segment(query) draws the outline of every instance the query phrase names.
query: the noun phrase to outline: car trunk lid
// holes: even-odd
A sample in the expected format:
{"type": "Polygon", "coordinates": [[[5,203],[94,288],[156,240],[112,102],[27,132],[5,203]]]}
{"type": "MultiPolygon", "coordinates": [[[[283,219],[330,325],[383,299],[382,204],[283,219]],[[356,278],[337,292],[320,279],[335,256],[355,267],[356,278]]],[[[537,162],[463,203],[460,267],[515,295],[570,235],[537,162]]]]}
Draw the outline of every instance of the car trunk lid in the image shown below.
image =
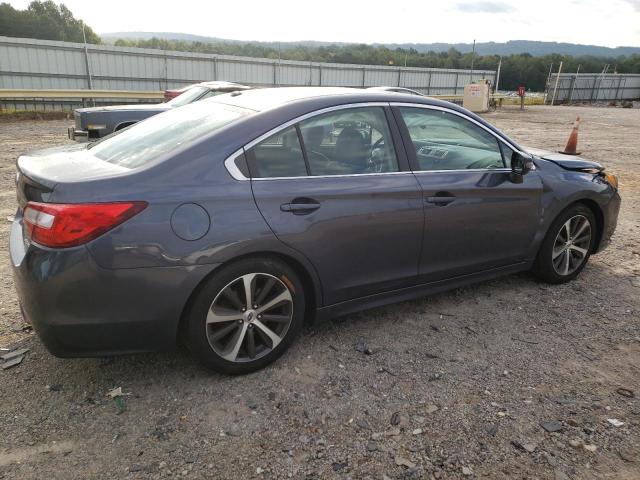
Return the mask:
{"type": "Polygon", "coordinates": [[[100,160],[91,154],[86,144],[80,144],[37,151],[19,157],[17,163],[17,196],[20,209],[24,208],[28,201],[47,202],[55,189],[61,184],[81,182],[109,177],[129,172],[127,168],[100,160]]]}

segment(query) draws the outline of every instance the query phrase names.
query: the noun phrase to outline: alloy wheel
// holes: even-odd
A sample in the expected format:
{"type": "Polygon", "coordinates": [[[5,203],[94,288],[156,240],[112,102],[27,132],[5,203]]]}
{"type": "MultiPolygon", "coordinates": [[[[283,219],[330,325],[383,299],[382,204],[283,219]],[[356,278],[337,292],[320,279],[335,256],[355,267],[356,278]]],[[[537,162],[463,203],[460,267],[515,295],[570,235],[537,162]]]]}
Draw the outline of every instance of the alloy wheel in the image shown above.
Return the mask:
{"type": "Polygon", "coordinates": [[[267,355],[283,340],[291,324],[293,316],[293,297],[289,288],[278,277],[265,273],[250,273],[237,278],[225,286],[215,297],[207,313],[206,324],[206,333],[209,344],[216,354],[229,362],[250,362],[267,355]]]}
{"type": "Polygon", "coordinates": [[[566,221],[562,226],[556,236],[552,251],[552,261],[554,269],[557,274],[565,276],[569,275],[576,271],[584,262],[589,251],[592,233],[591,224],[588,218],[582,215],[575,215],[566,221]]]}

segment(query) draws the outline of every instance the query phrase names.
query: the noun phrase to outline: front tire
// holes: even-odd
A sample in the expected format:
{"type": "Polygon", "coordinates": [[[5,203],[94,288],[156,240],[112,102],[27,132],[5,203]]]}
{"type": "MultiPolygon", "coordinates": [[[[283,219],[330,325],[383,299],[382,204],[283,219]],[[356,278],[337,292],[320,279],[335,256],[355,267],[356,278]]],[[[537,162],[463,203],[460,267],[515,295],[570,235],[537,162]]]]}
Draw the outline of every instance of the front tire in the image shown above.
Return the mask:
{"type": "Polygon", "coordinates": [[[595,245],[596,235],[596,221],[593,212],[583,204],[575,204],[562,211],[551,225],[543,241],[534,264],[532,271],[537,278],[543,281],[556,284],[565,283],[574,279],[586,265],[595,245]]]}
{"type": "Polygon", "coordinates": [[[260,369],[279,358],[291,344],[300,331],[304,322],[305,302],[303,286],[296,273],[290,266],[276,258],[259,257],[241,260],[223,268],[206,281],[193,300],[187,315],[186,338],[192,353],[206,366],[221,373],[230,374],[246,374],[260,369]]]}

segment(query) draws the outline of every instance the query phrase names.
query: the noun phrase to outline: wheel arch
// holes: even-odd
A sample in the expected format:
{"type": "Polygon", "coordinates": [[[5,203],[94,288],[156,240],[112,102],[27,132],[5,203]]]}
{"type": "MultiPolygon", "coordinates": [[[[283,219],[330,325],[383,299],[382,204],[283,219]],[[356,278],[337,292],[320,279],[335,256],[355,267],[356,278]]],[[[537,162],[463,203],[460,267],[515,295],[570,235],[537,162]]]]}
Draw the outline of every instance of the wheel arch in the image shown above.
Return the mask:
{"type": "Polygon", "coordinates": [[[179,339],[183,334],[188,314],[194,298],[207,282],[223,268],[231,264],[250,258],[275,258],[284,262],[292,268],[298,275],[303,285],[305,296],[305,324],[310,324],[314,322],[317,308],[322,305],[322,299],[319,281],[302,262],[290,255],[285,254],[281,252],[265,251],[257,251],[238,256],[231,259],[218,265],[200,280],[188,297],[182,309],[176,334],[179,339]]]}
{"type": "Polygon", "coordinates": [[[604,214],[599,204],[595,201],[591,199],[587,198],[583,198],[574,202],[566,208],[572,205],[581,204],[585,206],[591,210],[596,220],[596,234],[593,252],[594,253],[598,251],[603,234],[604,228],[604,214]]]}

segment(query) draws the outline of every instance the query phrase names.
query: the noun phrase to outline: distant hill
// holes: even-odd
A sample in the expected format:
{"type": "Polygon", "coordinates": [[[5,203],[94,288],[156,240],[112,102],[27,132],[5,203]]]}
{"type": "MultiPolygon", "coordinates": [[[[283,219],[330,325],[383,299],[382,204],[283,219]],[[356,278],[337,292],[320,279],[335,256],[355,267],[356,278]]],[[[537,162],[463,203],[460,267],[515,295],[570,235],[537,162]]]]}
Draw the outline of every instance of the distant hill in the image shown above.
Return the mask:
{"type": "MultiPolygon", "coordinates": [[[[640,54],[640,47],[627,47],[623,46],[614,48],[592,45],[586,45],[567,43],[533,41],[525,40],[512,40],[504,43],[488,42],[476,44],[476,54],[481,55],[506,55],[528,53],[534,56],[541,56],[553,53],[576,56],[616,57],[640,54]]],[[[244,41],[180,33],[161,32],[116,32],[99,34],[106,43],[113,42],[120,38],[132,40],[143,40],[155,37],[161,39],[208,43],[247,43],[286,50],[300,45],[312,47],[318,47],[332,45],[349,45],[349,43],[339,42],[306,41],[282,42],[244,41]]],[[[384,46],[391,49],[400,48],[407,49],[412,48],[421,53],[430,51],[441,52],[454,48],[462,53],[472,52],[473,45],[469,43],[411,43],[389,44],[377,43],[373,46],[384,46]]]]}

